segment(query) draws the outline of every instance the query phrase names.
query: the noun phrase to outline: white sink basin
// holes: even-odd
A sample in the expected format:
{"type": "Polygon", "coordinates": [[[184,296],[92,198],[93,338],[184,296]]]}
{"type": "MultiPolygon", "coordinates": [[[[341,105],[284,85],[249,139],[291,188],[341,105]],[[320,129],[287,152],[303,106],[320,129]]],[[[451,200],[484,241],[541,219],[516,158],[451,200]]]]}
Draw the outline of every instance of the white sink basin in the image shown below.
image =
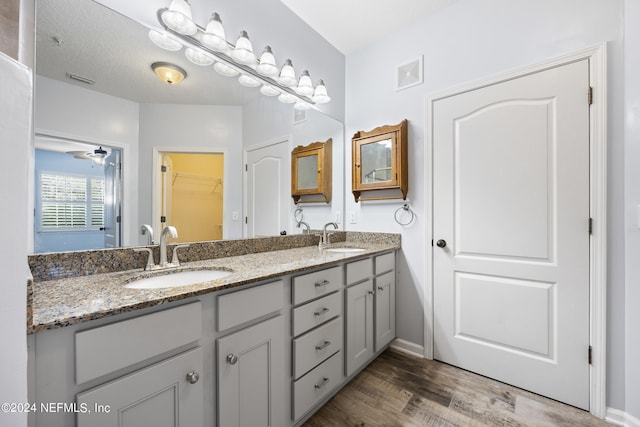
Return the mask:
{"type": "Polygon", "coordinates": [[[331,248],[323,249],[327,252],[342,253],[354,253],[363,252],[366,250],[361,248],[347,247],[334,247],[336,248],[331,248]]]}
{"type": "Polygon", "coordinates": [[[144,278],[136,280],[124,285],[125,288],[136,289],[149,289],[170,288],[187,286],[219,279],[229,276],[233,272],[222,270],[212,270],[182,271],[144,278]]]}

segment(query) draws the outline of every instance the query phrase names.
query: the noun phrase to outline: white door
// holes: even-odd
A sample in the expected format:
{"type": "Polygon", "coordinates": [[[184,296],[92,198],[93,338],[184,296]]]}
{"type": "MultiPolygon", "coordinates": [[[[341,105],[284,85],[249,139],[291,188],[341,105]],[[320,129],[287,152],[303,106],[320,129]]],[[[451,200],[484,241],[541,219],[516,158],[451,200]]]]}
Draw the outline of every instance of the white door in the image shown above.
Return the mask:
{"type": "Polygon", "coordinates": [[[437,100],[433,104],[434,232],[434,354],[437,359],[585,409],[589,407],[589,109],[588,101],[589,73],[588,60],[583,60],[437,100]]]}
{"type": "Polygon", "coordinates": [[[272,236],[288,231],[290,195],[290,153],[288,140],[275,144],[247,151],[247,184],[246,230],[245,237],[272,236]]]}

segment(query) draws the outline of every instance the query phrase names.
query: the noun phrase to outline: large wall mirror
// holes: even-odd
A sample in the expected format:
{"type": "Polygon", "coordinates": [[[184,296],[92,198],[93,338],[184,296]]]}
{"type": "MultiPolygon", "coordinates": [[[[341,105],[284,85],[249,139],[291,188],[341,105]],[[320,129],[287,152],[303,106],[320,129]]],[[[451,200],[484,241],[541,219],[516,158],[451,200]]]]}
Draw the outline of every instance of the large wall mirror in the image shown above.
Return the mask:
{"type": "MultiPolygon", "coordinates": [[[[112,203],[116,209],[101,219],[88,199],[82,203],[66,198],[56,200],[59,220],[69,227],[43,229],[41,222],[34,224],[34,240],[55,236],[55,245],[33,245],[36,252],[95,249],[113,246],[143,245],[155,240],[150,230],[158,235],[161,216],[177,215],[168,203],[192,204],[197,196],[222,205],[219,213],[188,217],[190,229],[184,233],[188,240],[232,239],[268,235],[299,233],[293,218],[295,207],[290,195],[290,152],[293,147],[331,138],[333,142],[333,197],[330,205],[304,207],[305,221],[315,228],[344,215],[344,125],[340,122],[314,109],[296,115],[292,106],[261,95],[258,89],[240,86],[236,78],[222,77],[210,66],[199,66],[187,61],[183,51],[173,52],[160,49],[151,42],[145,26],[92,0],[37,0],[35,111],[36,152],[33,160],[37,174],[51,171],[52,157],[62,159],[57,164],[78,162],[67,171],[60,171],[60,193],[71,194],[72,177],[112,174],[116,177],[102,196],[104,204],[112,203]],[[173,63],[186,71],[186,78],[178,84],[166,84],[158,79],[150,66],[155,62],[173,63]],[[204,160],[190,170],[189,163],[200,155],[205,156],[217,155],[216,171],[205,169],[204,160]],[[84,229],[65,222],[67,209],[80,218],[87,211],[84,229]],[[163,176],[160,169],[168,153],[174,154],[168,175],[163,176]],[[96,150],[105,150],[107,169],[96,156],[96,150]],[[267,181],[260,176],[274,177],[279,170],[278,181],[267,181]],[[117,241],[110,236],[116,227],[119,234],[117,241]],[[267,189],[271,198],[268,202],[263,194],[267,189]],[[120,155],[114,161],[111,152],[120,155]]],[[[34,207],[42,206],[41,180],[34,176],[34,207]]],[[[84,194],[90,199],[92,188],[88,186],[84,194]]]]}

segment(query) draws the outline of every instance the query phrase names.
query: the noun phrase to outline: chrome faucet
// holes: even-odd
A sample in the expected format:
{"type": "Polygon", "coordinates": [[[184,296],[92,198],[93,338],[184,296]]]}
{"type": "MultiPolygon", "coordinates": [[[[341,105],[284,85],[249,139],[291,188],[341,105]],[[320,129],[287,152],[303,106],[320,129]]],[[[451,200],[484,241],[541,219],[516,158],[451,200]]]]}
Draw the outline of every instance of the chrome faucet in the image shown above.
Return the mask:
{"type": "Polygon", "coordinates": [[[167,259],[167,234],[171,238],[177,238],[178,234],[176,228],[173,226],[165,226],[162,231],[160,235],[160,258],[159,267],[166,267],[170,265],[167,259]]]}
{"type": "Polygon", "coordinates": [[[298,223],[297,221],[297,228],[301,228],[300,227],[302,224],[304,226],[306,230],[303,230],[303,234],[309,234],[310,232],[310,227],[307,223],[303,221],[299,221],[298,223]]]}
{"type": "Polygon", "coordinates": [[[319,243],[319,248],[322,249],[322,248],[330,243],[329,239],[330,235],[335,233],[327,233],[327,227],[331,225],[335,228],[334,229],[338,230],[338,226],[337,223],[333,222],[328,222],[330,223],[325,224],[323,228],[323,233],[321,237],[321,239],[319,243]]]}
{"type": "Polygon", "coordinates": [[[141,227],[141,234],[143,235],[148,234],[148,244],[150,245],[154,243],[153,240],[153,229],[150,225],[146,224],[143,224],[141,227]]]}

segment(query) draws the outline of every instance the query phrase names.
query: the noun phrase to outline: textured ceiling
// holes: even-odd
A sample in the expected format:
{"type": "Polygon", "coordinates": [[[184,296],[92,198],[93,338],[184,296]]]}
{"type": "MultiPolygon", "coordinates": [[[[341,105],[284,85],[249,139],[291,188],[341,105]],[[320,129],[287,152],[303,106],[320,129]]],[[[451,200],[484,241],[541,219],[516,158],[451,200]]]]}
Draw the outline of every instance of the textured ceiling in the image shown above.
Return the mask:
{"type": "Polygon", "coordinates": [[[37,0],[36,74],[141,103],[178,103],[220,105],[241,105],[262,95],[254,88],[245,88],[232,79],[218,75],[211,67],[200,67],[189,62],[184,56],[184,51],[168,52],[154,45],[147,36],[148,30],[141,25],[93,1],[85,0],[37,0]],[[188,77],[180,85],[171,86],[160,81],[151,70],[151,64],[157,61],[168,61],[180,66],[187,71],[188,77]],[[88,85],[66,78],[67,72],[95,81],[95,85],[88,85]]]}

